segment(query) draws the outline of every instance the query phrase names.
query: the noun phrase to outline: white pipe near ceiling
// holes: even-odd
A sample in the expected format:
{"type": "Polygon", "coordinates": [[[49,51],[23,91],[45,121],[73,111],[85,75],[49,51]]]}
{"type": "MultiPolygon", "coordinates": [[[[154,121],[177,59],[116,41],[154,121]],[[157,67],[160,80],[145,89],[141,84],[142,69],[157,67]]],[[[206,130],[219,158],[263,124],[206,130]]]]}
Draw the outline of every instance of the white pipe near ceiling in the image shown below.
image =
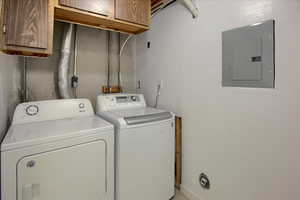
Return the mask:
{"type": "Polygon", "coordinates": [[[194,0],[180,0],[180,1],[192,14],[193,18],[197,18],[199,14],[199,11],[197,7],[193,1],[194,0]]]}

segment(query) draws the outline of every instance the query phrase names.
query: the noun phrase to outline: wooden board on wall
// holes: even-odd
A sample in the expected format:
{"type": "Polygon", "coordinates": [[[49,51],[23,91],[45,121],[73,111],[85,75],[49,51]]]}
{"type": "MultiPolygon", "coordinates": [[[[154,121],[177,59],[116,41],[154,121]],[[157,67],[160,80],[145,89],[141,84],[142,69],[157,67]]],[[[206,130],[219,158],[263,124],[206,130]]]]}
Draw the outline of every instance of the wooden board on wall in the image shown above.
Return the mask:
{"type": "Polygon", "coordinates": [[[176,127],[175,125],[175,130],[176,152],[175,169],[175,184],[176,188],[180,189],[182,173],[182,118],[176,116],[175,121],[176,127]]]}

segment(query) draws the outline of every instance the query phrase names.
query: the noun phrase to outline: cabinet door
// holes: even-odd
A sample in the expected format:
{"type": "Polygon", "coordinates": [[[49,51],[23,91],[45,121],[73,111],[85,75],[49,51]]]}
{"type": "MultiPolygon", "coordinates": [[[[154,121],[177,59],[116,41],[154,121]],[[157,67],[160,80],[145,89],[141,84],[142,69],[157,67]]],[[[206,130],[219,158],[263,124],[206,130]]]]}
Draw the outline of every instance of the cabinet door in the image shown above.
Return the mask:
{"type": "Polygon", "coordinates": [[[107,16],[111,16],[113,14],[114,0],[59,0],[60,5],[78,9],[90,12],[107,16]]]}
{"type": "Polygon", "coordinates": [[[18,46],[25,47],[47,49],[48,45],[48,10],[49,0],[6,0],[6,20],[5,24],[6,34],[6,45],[18,46]]]}
{"type": "Polygon", "coordinates": [[[116,17],[117,19],[127,21],[133,23],[149,26],[150,22],[151,2],[150,0],[116,0],[116,9],[115,7],[116,13],[116,17]]]}

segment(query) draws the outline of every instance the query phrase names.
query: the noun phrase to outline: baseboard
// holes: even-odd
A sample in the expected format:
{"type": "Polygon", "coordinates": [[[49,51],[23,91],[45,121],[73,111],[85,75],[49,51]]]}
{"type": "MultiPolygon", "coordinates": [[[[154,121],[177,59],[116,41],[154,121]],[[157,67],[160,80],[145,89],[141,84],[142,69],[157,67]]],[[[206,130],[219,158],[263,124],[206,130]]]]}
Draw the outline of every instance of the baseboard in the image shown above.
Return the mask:
{"type": "Polygon", "coordinates": [[[181,194],[189,200],[201,200],[201,198],[196,194],[184,186],[182,185],[181,184],[180,189],[181,194]]]}

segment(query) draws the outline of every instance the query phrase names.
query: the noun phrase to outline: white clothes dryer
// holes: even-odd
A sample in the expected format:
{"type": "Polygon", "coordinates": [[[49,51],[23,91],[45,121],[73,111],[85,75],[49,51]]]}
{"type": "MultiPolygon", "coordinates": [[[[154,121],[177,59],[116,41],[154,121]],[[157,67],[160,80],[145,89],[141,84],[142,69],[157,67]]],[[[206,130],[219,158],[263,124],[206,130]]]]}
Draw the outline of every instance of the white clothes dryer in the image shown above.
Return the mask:
{"type": "Polygon", "coordinates": [[[23,103],[17,106],[14,116],[12,124],[7,133],[1,146],[1,200],[97,200],[101,199],[114,200],[114,134],[113,125],[94,115],[94,112],[90,101],[85,99],[57,100],[23,103]]]}

